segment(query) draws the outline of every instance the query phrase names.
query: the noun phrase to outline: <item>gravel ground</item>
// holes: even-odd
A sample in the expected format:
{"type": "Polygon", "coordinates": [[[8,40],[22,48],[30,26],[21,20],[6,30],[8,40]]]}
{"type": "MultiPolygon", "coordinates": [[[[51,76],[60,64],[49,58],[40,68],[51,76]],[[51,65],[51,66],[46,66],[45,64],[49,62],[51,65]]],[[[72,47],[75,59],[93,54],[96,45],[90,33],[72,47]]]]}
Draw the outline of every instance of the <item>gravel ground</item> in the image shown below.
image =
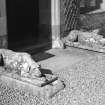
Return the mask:
{"type": "Polygon", "coordinates": [[[33,96],[32,94],[24,92],[24,91],[16,89],[10,88],[5,84],[1,81],[0,82],[0,105],[46,105],[43,101],[36,96],[33,96]]]}
{"type": "Polygon", "coordinates": [[[93,58],[93,57],[88,59],[84,61],[79,62],[71,67],[73,68],[71,69],[68,67],[63,70],[60,72],[56,73],[64,82],[66,84],[66,88],[60,92],[54,97],[50,100],[47,101],[50,103],[52,104],[50,105],[105,105],[105,55],[100,55],[98,56],[93,58]]]}
{"type": "Polygon", "coordinates": [[[4,83],[0,83],[0,105],[105,105],[105,55],[98,55],[100,56],[90,58],[84,61],[79,62],[74,65],[72,65],[72,69],[69,67],[63,69],[59,72],[55,73],[56,75],[60,77],[60,78],[66,85],[65,89],[56,94],[55,96],[50,99],[46,100],[42,100],[39,98],[31,94],[25,93],[22,91],[11,89],[3,84],[4,83]]]}

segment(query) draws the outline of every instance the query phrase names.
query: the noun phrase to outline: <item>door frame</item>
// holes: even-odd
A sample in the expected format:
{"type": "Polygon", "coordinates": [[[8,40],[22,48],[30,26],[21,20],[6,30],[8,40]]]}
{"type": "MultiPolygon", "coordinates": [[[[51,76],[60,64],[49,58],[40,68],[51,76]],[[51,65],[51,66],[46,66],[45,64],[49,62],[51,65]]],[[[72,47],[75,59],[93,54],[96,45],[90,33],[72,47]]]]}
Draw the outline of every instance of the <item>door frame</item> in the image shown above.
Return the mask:
{"type": "MultiPolygon", "coordinates": [[[[51,0],[51,35],[52,39],[51,37],[52,43],[52,48],[55,40],[60,38],[60,0],[51,0]]],[[[0,0],[0,13],[1,17],[0,18],[0,36],[7,35],[7,22],[6,7],[6,0],[0,0]]]]}
{"type": "Polygon", "coordinates": [[[7,48],[8,47],[7,36],[7,21],[6,8],[6,0],[0,0],[0,48],[7,48]]]}
{"type": "Polygon", "coordinates": [[[7,33],[7,25],[6,20],[7,22],[6,17],[6,0],[0,0],[0,36],[8,34],[7,33]]]}
{"type": "MultiPolygon", "coordinates": [[[[51,31],[52,41],[52,49],[55,45],[56,47],[56,42],[57,42],[59,38],[60,40],[60,0],[51,0],[51,29],[52,33],[51,31]]],[[[58,41],[58,43],[59,43],[59,42],[58,41]]]]}

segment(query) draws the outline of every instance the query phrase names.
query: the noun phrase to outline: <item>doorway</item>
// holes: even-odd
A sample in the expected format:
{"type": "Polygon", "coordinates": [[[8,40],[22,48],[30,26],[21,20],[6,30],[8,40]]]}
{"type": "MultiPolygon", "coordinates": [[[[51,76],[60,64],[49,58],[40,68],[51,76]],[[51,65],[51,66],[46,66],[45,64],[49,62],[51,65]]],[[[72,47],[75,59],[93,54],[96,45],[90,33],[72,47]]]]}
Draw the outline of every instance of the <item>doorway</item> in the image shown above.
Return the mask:
{"type": "MultiPolygon", "coordinates": [[[[8,45],[9,49],[16,50],[18,50],[26,48],[31,46],[35,46],[40,44],[50,42],[50,31],[51,33],[50,29],[50,25],[45,25],[49,27],[44,30],[48,33],[47,34],[45,33],[41,34],[38,32],[41,32],[43,28],[39,28],[40,26],[40,12],[38,11],[42,11],[40,9],[40,5],[44,4],[42,3],[40,4],[39,0],[10,0],[10,1],[8,0],[6,4],[7,6],[7,21],[8,37],[8,45]],[[47,38],[43,39],[44,35],[47,38]]],[[[51,17],[50,15],[50,12],[47,14],[48,16],[49,21],[51,17]]],[[[43,19],[46,19],[44,18],[46,14],[43,14],[43,19]]],[[[45,5],[49,5],[48,2],[46,2],[47,4],[45,5]]],[[[44,28],[44,25],[43,26],[44,28]]]]}

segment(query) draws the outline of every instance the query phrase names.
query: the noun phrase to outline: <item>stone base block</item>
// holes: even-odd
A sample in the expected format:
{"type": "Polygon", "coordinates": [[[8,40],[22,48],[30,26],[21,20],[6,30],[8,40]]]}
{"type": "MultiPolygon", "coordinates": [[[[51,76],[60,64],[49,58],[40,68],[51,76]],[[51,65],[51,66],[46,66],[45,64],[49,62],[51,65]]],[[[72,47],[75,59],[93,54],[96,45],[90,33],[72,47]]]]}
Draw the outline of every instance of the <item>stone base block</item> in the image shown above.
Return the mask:
{"type": "Polygon", "coordinates": [[[48,81],[50,82],[45,84],[46,85],[40,86],[34,84],[38,84],[43,84],[43,82],[40,83],[40,80],[39,83],[38,82],[38,80],[34,81],[34,83],[33,84],[29,82],[20,80],[13,78],[11,76],[10,77],[8,73],[8,75],[2,74],[0,72],[1,76],[0,74],[0,80],[5,83],[7,84],[7,86],[11,87],[9,88],[14,88],[25,91],[26,92],[28,92],[32,94],[42,98],[43,99],[51,98],[52,97],[58,92],[64,88],[64,84],[58,79],[52,79],[52,81],[48,81]]]}

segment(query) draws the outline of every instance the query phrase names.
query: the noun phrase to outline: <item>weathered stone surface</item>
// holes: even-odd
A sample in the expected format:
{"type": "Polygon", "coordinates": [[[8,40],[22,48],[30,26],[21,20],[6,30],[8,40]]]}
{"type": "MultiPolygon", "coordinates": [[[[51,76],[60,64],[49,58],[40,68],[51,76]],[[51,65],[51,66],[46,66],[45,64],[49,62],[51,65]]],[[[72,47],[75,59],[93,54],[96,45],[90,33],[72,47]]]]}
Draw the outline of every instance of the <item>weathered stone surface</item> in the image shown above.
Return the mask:
{"type": "Polygon", "coordinates": [[[60,38],[57,37],[56,39],[52,41],[52,48],[64,48],[63,43],[60,39],[60,38]]]}
{"type": "Polygon", "coordinates": [[[27,91],[39,97],[46,98],[50,98],[56,94],[58,92],[64,88],[64,87],[63,83],[59,80],[56,80],[51,83],[45,85],[45,86],[42,87],[38,86],[44,83],[42,82],[41,84],[41,81],[37,81],[35,78],[32,84],[32,81],[29,80],[30,81],[26,82],[28,80],[23,81],[20,79],[20,80],[12,78],[10,77],[12,76],[2,75],[0,77],[0,81],[1,80],[9,86],[9,87],[14,88],[15,88],[26,91],[27,93],[27,91]]]}
{"type": "Polygon", "coordinates": [[[79,32],[78,30],[75,30],[71,31],[65,39],[66,40],[73,42],[77,40],[79,32]]]}
{"type": "Polygon", "coordinates": [[[41,75],[40,68],[39,70],[40,66],[32,59],[31,55],[27,54],[29,53],[21,52],[15,52],[11,50],[5,49],[0,49],[0,54],[3,56],[4,66],[6,69],[11,71],[12,72],[18,73],[20,75],[26,77],[30,76],[34,78],[35,77],[37,76],[38,77],[42,76],[41,75]]]}
{"type": "Polygon", "coordinates": [[[62,82],[55,76],[50,74],[42,74],[40,70],[40,66],[34,61],[28,53],[16,52],[6,49],[0,49],[1,56],[1,62],[4,62],[4,65],[1,66],[0,71],[0,79],[10,87],[15,88],[19,88],[17,89],[28,91],[34,94],[39,97],[46,98],[47,98],[51,97],[62,89],[64,88],[64,86],[62,82]]]}
{"type": "MultiPolygon", "coordinates": [[[[57,80],[58,78],[56,76],[52,75],[48,74],[50,75],[46,74],[48,75],[43,77],[38,78],[40,77],[33,78],[29,78],[20,76],[18,74],[10,73],[12,72],[9,73],[5,72],[4,68],[3,70],[1,70],[0,74],[5,76],[9,78],[11,78],[24,82],[34,85],[40,87],[42,87],[51,83],[57,80]]],[[[1,67],[1,69],[2,69],[2,68],[1,67]]]]}
{"type": "MultiPolygon", "coordinates": [[[[73,41],[72,42],[68,36],[66,39],[65,44],[71,46],[77,47],[85,49],[97,51],[101,52],[105,52],[105,37],[104,39],[102,35],[98,35],[97,33],[93,31],[94,32],[85,32],[81,31],[73,30],[74,31],[70,33],[77,34],[75,35],[78,37],[77,42],[73,41]]],[[[71,35],[72,38],[72,34],[71,35]]]]}

